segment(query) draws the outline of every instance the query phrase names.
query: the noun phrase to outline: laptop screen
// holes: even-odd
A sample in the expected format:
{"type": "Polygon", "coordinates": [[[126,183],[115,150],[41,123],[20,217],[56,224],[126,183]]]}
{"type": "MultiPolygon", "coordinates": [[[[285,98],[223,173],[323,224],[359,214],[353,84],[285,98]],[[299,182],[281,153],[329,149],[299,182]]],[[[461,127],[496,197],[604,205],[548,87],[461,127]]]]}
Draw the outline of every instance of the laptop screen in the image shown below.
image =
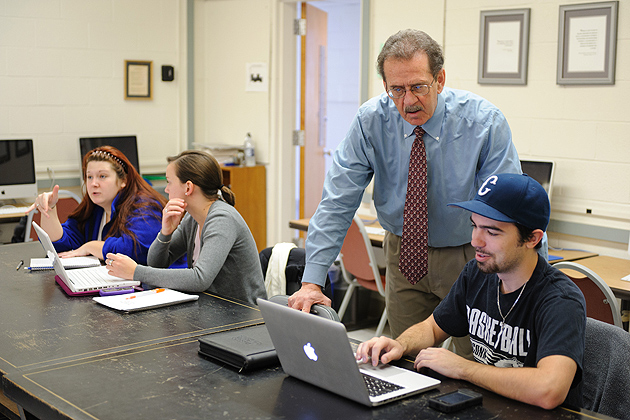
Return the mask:
{"type": "Polygon", "coordinates": [[[550,198],[551,198],[551,191],[554,169],[554,161],[530,160],[521,160],[522,172],[534,179],[542,185],[550,198]]]}

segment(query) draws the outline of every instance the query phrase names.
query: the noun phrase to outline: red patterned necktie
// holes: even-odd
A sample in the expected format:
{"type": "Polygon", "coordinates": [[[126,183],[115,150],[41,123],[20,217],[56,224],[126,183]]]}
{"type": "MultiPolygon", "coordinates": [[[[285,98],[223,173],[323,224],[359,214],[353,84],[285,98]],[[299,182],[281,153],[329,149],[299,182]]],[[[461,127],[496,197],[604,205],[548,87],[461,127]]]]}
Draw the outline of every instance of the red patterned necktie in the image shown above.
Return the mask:
{"type": "Polygon", "coordinates": [[[416,136],[411,150],[407,189],[403,220],[403,229],[400,254],[399,269],[411,284],[415,284],[428,273],[428,243],[427,236],[428,223],[427,200],[427,165],[425,148],[422,138],[425,131],[418,125],[413,131],[416,136]]]}

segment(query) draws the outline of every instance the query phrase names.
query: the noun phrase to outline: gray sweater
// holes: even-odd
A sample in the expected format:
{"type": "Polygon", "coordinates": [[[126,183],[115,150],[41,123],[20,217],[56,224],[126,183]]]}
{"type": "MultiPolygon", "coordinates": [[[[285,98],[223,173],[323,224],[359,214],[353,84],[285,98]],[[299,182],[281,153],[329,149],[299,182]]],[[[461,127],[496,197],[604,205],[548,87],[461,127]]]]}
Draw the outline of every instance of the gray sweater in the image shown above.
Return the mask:
{"type": "Polygon", "coordinates": [[[584,354],[583,385],[583,407],[601,414],[621,419],[628,419],[630,411],[630,400],[628,396],[630,385],[630,364],[627,359],[630,352],[630,334],[621,328],[587,317],[586,330],[586,341],[584,354]]]}
{"type": "Polygon", "coordinates": [[[234,207],[218,199],[212,204],[208,213],[201,233],[199,258],[193,268],[192,262],[195,234],[198,224],[188,213],[171,236],[164,236],[160,232],[148,251],[148,266],[137,265],[133,279],[151,286],[168,288],[188,292],[201,292],[206,291],[226,297],[231,297],[255,304],[258,297],[267,298],[259,257],[254,239],[245,221],[234,207]],[[188,269],[167,269],[168,266],[181,257],[186,252],[188,257],[188,269]]]}

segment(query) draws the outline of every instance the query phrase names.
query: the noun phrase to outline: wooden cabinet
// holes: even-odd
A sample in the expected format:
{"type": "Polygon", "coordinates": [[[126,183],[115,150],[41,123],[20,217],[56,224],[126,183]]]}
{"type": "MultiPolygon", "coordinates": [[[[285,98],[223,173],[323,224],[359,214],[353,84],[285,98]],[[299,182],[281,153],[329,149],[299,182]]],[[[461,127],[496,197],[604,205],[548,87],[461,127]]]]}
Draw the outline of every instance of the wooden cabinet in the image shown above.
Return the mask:
{"type": "Polygon", "coordinates": [[[267,247],[266,240],[266,224],[267,220],[266,207],[266,171],[264,166],[257,165],[252,167],[232,166],[222,166],[223,178],[223,183],[231,189],[235,195],[235,207],[242,216],[248,225],[256,242],[257,247],[259,252],[263,249],[267,247]]]}

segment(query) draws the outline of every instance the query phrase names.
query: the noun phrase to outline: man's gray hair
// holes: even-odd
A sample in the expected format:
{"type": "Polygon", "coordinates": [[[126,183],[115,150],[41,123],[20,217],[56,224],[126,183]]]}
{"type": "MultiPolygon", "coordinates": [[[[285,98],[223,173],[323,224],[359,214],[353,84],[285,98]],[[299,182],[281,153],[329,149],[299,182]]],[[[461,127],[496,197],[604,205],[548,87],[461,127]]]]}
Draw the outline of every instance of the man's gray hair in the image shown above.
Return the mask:
{"type": "Polygon", "coordinates": [[[429,63],[429,68],[434,79],[442,69],[444,64],[444,58],[442,49],[438,43],[427,34],[422,31],[414,29],[406,29],[398,32],[387,39],[377,59],[377,71],[385,82],[384,63],[387,59],[392,58],[399,60],[410,60],[419,52],[423,52],[427,55],[429,63]]]}

